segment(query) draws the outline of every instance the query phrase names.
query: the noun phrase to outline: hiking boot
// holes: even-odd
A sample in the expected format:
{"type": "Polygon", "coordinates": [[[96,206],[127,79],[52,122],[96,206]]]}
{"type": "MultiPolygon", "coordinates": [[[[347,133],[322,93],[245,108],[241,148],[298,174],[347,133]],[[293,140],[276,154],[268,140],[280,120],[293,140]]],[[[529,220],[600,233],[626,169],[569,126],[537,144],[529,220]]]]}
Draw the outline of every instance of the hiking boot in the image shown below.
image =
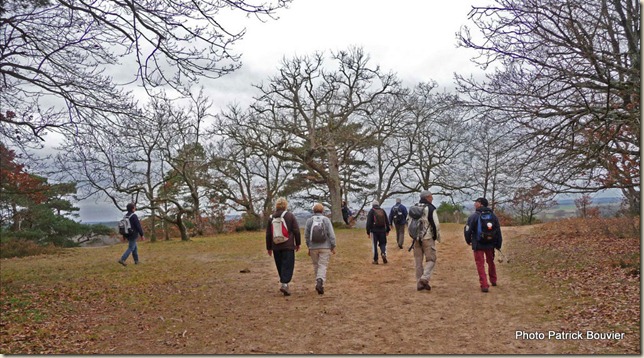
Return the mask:
{"type": "Polygon", "coordinates": [[[481,288],[481,291],[485,293],[489,292],[489,288],[485,287],[486,288],[481,288]]]}
{"type": "Polygon", "coordinates": [[[419,282],[419,286],[423,285],[421,289],[431,290],[431,286],[429,285],[428,280],[422,279],[420,279],[419,282]]]}
{"type": "Polygon", "coordinates": [[[387,259],[386,254],[383,254],[382,256],[383,264],[387,264],[388,263],[387,259]]]}
{"type": "Polygon", "coordinates": [[[379,264],[378,261],[378,260],[375,260],[371,263],[377,265],[379,264]]]}
{"type": "Polygon", "coordinates": [[[320,278],[319,277],[316,281],[316,286],[315,288],[319,295],[320,293],[320,295],[324,294],[323,280],[320,278]]]}
{"type": "Polygon", "coordinates": [[[425,289],[425,287],[423,283],[419,281],[417,284],[417,291],[421,291],[425,289]]]}
{"type": "Polygon", "coordinates": [[[498,283],[494,282],[490,285],[495,286],[497,286],[497,284],[498,283]]]}
{"type": "Polygon", "coordinates": [[[127,266],[127,262],[126,264],[123,260],[118,260],[118,263],[124,266],[127,266]]]}
{"type": "Polygon", "coordinates": [[[135,263],[133,264],[137,265],[141,263],[140,261],[135,261],[135,263]]]}
{"type": "Polygon", "coordinates": [[[283,283],[280,288],[280,290],[284,295],[285,296],[290,296],[291,294],[288,285],[289,284],[283,283]]]}
{"type": "Polygon", "coordinates": [[[398,245],[399,249],[403,249],[403,246],[402,245],[398,245]]]}

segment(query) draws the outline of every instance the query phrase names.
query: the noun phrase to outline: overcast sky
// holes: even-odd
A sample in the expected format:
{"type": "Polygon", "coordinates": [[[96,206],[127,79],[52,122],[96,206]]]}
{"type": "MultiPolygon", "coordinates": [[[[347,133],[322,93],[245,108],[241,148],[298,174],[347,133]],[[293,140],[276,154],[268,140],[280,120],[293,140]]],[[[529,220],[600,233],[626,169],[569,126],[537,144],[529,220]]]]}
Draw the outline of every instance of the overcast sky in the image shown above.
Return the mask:
{"type": "Polygon", "coordinates": [[[236,51],[242,54],[242,68],[233,74],[217,80],[203,82],[215,103],[223,106],[234,101],[242,103],[248,102],[253,94],[251,84],[266,80],[277,72],[283,58],[290,59],[296,56],[309,55],[317,51],[330,51],[345,50],[352,46],[362,47],[371,58],[371,65],[380,65],[384,71],[394,71],[409,87],[421,82],[436,80],[442,88],[451,89],[454,72],[469,74],[479,71],[470,61],[474,54],[472,50],[456,47],[456,34],[462,26],[468,22],[467,16],[472,6],[490,4],[490,0],[433,1],[421,0],[399,0],[395,1],[365,0],[294,0],[289,9],[281,9],[278,20],[262,23],[253,19],[244,20],[248,33],[235,47],[236,51]]]}
{"type": "MultiPolygon", "coordinates": [[[[234,102],[243,105],[249,103],[256,92],[252,86],[266,80],[277,72],[283,58],[289,59],[295,56],[310,55],[317,51],[330,51],[345,50],[352,46],[362,47],[370,57],[372,66],[379,65],[385,72],[392,71],[410,87],[420,82],[435,81],[439,84],[439,90],[451,90],[454,72],[467,75],[481,72],[470,60],[476,54],[470,50],[456,47],[456,34],[462,26],[468,23],[467,15],[473,5],[480,6],[491,3],[491,0],[459,0],[455,1],[401,0],[392,1],[372,0],[294,0],[288,9],[281,9],[278,13],[279,19],[262,23],[254,18],[224,19],[223,24],[237,31],[245,27],[247,32],[244,38],[234,46],[235,53],[242,53],[242,68],[236,72],[219,79],[201,82],[214,104],[213,109],[217,112],[234,102]]],[[[81,220],[85,222],[118,220],[122,214],[110,204],[96,203],[94,199],[79,203],[81,220]]]]}

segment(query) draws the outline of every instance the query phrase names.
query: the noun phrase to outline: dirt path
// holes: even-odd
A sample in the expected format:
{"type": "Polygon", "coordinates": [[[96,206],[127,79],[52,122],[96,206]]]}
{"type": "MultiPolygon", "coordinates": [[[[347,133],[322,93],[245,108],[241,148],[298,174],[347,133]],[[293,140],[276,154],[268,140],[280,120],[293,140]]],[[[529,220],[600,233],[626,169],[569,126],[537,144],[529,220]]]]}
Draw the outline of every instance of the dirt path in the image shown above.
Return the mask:
{"type": "MultiPolygon", "coordinates": [[[[238,270],[222,273],[217,270],[217,260],[224,260],[217,253],[205,252],[198,259],[190,258],[203,278],[203,282],[186,282],[172,289],[181,290],[181,296],[147,305],[140,304],[135,312],[112,312],[111,316],[127,322],[128,334],[114,336],[113,329],[97,333],[98,340],[88,349],[97,352],[111,354],[247,354],[251,353],[330,354],[556,354],[553,340],[515,340],[516,330],[545,331],[556,328],[553,322],[546,322],[542,313],[544,298],[524,283],[513,281],[508,275],[508,263],[498,264],[499,285],[486,294],[480,291],[471,250],[462,239],[462,225],[443,225],[443,242],[438,245],[438,261],[431,283],[432,291],[416,291],[412,254],[391,244],[392,234],[389,240],[389,264],[371,265],[370,242],[362,230],[338,230],[338,254],[332,257],[325,294],[321,296],[315,292],[312,265],[304,250],[297,254],[292,297],[283,297],[278,290],[277,276],[272,259],[266,255],[252,261],[236,258],[238,270]],[[238,272],[247,267],[251,269],[249,273],[238,272]]],[[[509,243],[517,232],[506,229],[505,240],[509,243]]],[[[164,296],[155,290],[156,300],[164,296]]]]}

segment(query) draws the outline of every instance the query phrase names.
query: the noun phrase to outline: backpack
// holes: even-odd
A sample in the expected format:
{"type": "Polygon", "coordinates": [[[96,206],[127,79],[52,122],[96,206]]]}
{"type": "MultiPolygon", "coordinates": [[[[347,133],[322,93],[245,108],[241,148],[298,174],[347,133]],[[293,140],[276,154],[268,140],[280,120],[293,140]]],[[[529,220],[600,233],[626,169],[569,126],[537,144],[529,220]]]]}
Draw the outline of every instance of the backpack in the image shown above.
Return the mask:
{"type": "Polygon", "coordinates": [[[408,226],[408,231],[411,238],[420,241],[424,237],[428,230],[430,225],[429,224],[427,206],[421,203],[418,203],[411,207],[410,207],[408,212],[410,220],[408,226]]]}
{"type": "Polygon", "coordinates": [[[379,228],[383,228],[386,227],[387,216],[384,210],[380,208],[374,208],[374,226],[379,228]]]}
{"type": "Polygon", "coordinates": [[[312,216],[312,225],[310,231],[310,238],[313,243],[322,243],[326,241],[328,236],[327,235],[326,226],[322,216],[312,216]]]}
{"type": "Polygon", "coordinates": [[[479,243],[488,244],[493,243],[497,235],[499,229],[496,223],[498,221],[495,215],[492,211],[484,211],[479,214],[477,222],[477,228],[476,237],[479,243]]]}
{"type": "Polygon", "coordinates": [[[393,208],[393,222],[398,225],[402,225],[406,223],[405,222],[406,218],[404,217],[400,207],[401,204],[396,204],[393,208]]]}
{"type": "Polygon", "coordinates": [[[123,218],[118,222],[118,233],[124,236],[129,236],[133,231],[131,226],[130,217],[133,213],[127,213],[129,214],[125,214],[123,218]]]}
{"type": "Polygon", "coordinates": [[[273,243],[278,244],[284,243],[284,242],[288,241],[289,237],[288,229],[285,222],[284,217],[287,212],[286,209],[279,217],[273,218],[271,223],[272,227],[272,231],[273,243]]]}

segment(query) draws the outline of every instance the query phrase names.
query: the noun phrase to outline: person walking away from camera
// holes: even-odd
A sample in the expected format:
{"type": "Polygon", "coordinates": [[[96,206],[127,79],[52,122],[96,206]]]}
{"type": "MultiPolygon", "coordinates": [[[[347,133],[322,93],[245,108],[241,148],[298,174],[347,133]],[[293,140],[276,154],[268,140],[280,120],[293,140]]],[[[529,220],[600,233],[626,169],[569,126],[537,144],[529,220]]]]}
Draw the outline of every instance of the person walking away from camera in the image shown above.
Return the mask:
{"type": "Polygon", "coordinates": [[[344,202],[343,200],[341,209],[342,213],[343,219],[346,225],[350,225],[349,221],[349,217],[350,217],[352,213],[347,204],[345,200],[344,202]]]}
{"type": "Polygon", "coordinates": [[[480,283],[481,292],[489,292],[489,283],[496,287],[498,279],[494,260],[495,254],[495,248],[500,250],[502,245],[502,235],[498,219],[491,209],[489,208],[487,199],[481,197],[474,201],[475,212],[469,216],[467,223],[464,229],[465,240],[468,245],[471,245],[473,252],[480,283]],[[485,265],[486,261],[488,266],[489,282],[485,271],[485,265]]]}
{"type": "Polygon", "coordinates": [[[436,242],[440,242],[441,236],[440,225],[436,211],[436,207],[433,204],[433,194],[428,190],[420,192],[420,200],[418,205],[423,207],[423,216],[427,219],[428,223],[427,228],[421,237],[413,243],[413,250],[416,270],[417,290],[432,290],[429,283],[436,264],[437,258],[436,242]]]}
{"type": "Polygon", "coordinates": [[[387,240],[387,236],[390,231],[390,227],[386,212],[379,205],[378,201],[374,200],[372,203],[372,207],[368,213],[367,218],[366,227],[367,235],[372,239],[373,253],[373,264],[378,264],[378,248],[380,248],[381,255],[383,263],[387,265],[387,254],[386,250],[387,240]]]}
{"type": "Polygon", "coordinates": [[[285,198],[279,197],[276,202],[274,211],[269,220],[266,231],[266,249],[269,256],[273,256],[280,280],[280,291],[286,296],[291,295],[289,284],[293,276],[295,261],[295,252],[300,250],[301,240],[299,226],[296,218],[291,212],[287,211],[288,203],[285,198]]]}
{"type": "Polygon", "coordinates": [[[404,240],[406,221],[408,213],[406,207],[401,203],[401,199],[397,197],[396,204],[390,209],[389,220],[390,224],[395,227],[397,242],[399,249],[402,249],[404,244],[404,240]]]}
{"type": "Polygon", "coordinates": [[[144,232],[141,224],[139,220],[137,215],[134,213],[136,209],[136,205],[133,203],[128,203],[126,206],[127,211],[126,215],[129,219],[130,225],[131,230],[129,234],[124,235],[124,238],[128,240],[128,248],[127,248],[118,262],[125,267],[127,265],[126,261],[131,253],[135,264],[139,264],[138,248],[137,243],[138,238],[144,239],[144,232]]]}
{"type": "Polygon", "coordinates": [[[328,265],[330,260],[331,254],[335,254],[336,240],[333,226],[329,218],[323,215],[324,207],[320,202],[313,205],[313,216],[307,220],[304,233],[306,243],[308,250],[308,254],[311,258],[314,269],[316,284],[315,288],[319,295],[324,294],[324,284],[326,280],[326,276],[328,265]]]}

